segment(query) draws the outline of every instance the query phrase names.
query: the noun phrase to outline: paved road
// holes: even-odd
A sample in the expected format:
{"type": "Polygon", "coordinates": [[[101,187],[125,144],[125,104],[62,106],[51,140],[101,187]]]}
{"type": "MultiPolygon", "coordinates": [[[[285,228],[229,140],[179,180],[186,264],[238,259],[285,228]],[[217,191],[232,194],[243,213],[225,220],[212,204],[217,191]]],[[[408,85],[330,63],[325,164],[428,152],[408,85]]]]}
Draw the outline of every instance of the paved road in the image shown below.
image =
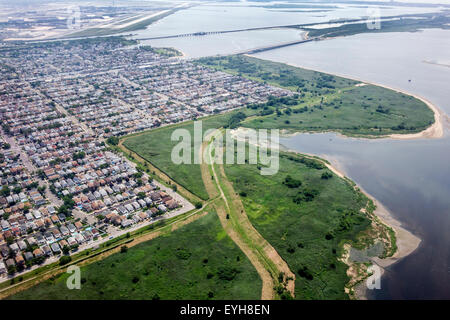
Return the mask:
{"type": "MultiPolygon", "coordinates": [[[[195,209],[194,205],[180,195],[169,188],[154,180],[155,185],[168,194],[179,203],[181,207],[158,217],[150,219],[132,226],[126,229],[122,229],[109,225],[107,229],[108,237],[104,238],[100,237],[98,240],[85,243],[80,245],[77,252],[89,249],[94,248],[107,241],[125,234],[136,230],[154,223],[158,221],[175,217],[195,209]]],[[[31,173],[36,171],[37,169],[32,162],[24,150],[23,151],[14,138],[7,135],[0,128],[0,133],[6,142],[10,144],[12,151],[19,154],[22,161],[27,170],[31,173]]],[[[38,178],[39,185],[46,185],[46,196],[54,205],[58,206],[62,205],[62,201],[49,191],[48,184],[45,180],[38,178]]],[[[77,209],[73,209],[73,214],[75,218],[86,219],[89,224],[95,224],[97,220],[93,214],[87,214],[77,209]]],[[[14,274],[14,278],[38,268],[56,262],[62,255],[48,257],[42,265],[38,266],[34,266],[30,269],[26,269],[22,272],[14,274]]],[[[94,132],[84,124],[80,123],[75,117],[67,113],[65,109],[58,105],[55,107],[62,113],[67,115],[75,124],[79,125],[85,132],[92,133],[94,132]]],[[[13,278],[7,275],[3,275],[0,279],[0,283],[13,278]]],[[[125,157],[122,158],[135,168],[136,164],[125,157]]],[[[98,138],[99,141],[104,141],[104,138],[98,138]]]]}
{"type": "MultiPolygon", "coordinates": [[[[30,174],[32,174],[38,170],[32,162],[27,153],[19,146],[14,138],[7,135],[1,129],[1,135],[5,141],[11,145],[11,150],[15,153],[19,154],[22,162],[25,167],[30,174]]],[[[49,185],[47,181],[36,176],[36,179],[40,186],[46,186],[45,194],[46,198],[54,204],[58,206],[62,205],[63,202],[57,197],[49,190],[49,185]]]]}

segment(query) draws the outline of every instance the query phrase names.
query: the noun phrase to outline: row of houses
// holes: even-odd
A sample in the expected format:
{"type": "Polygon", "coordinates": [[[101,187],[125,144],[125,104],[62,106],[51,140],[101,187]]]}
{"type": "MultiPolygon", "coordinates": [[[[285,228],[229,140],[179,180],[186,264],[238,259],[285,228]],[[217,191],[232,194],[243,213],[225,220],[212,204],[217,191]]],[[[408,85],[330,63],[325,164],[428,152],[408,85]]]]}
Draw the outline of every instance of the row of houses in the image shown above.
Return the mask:
{"type": "Polygon", "coordinates": [[[291,91],[225,73],[178,58],[167,57],[138,46],[130,48],[123,46],[120,41],[105,39],[104,41],[56,43],[43,49],[38,46],[16,53],[6,50],[0,62],[15,72],[13,78],[0,73],[0,119],[2,123],[1,134],[0,177],[2,184],[0,195],[0,248],[2,255],[0,262],[0,273],[42,262],[43,258],[67,253],[67,249],[91,243],[100,233],[123,229],[158,217],[181,206],[180,202],[166,192],[160,190],[145,173],[139,171],[122,156],[109,151],[105,143],[106,138],[154,128],[160,125],[183,121],[256,103],[266,102],[270,96],[280,97],[293,95],[291,91]]]}
{"type": "MultiPolygon", "coordinates": [[[[56,47],[47,53],[49,60],[43,59],[41,52],[32,50],[24,55],[37,55],[33,58],[17,57],[18,60],[26,59],[23,64],[16,64],[17,69],[22,68],[18,74],[23,76],[16,79],[0,79],[0,117],[2,124],[0,146],[5,149],[0,155],[2,190],[0,197],[0,252],[0,273],[12,273],[42,262],[51,255],[57,257],[81,246],[88,246],[103,233],[112,231],[108,226],[120,229],[152,219],[168,211],[178,208],[180,204],[169,196],[159,191],[146,175],[139,172],[122,157],[106,150],[98,130],[89,119],[80,118],[64,103],[83,104],[89,102],[76,100],[79,95],[96,93],[101,88],[86,81],[72,80],[72,72],[76,72],[77,66],[69,70],[68,60],[60,61],[61,57],[71,55],[67,50],[56,47]],[[58,67],[69,80],[60,87],[48,79],[58,67]],[[45,64],[53,59],[62,63],[54,67],[45,64]],[[40,69],[25,74],[28,68],[40,69]],[[83,127],[78,121],[86,123],[88,128],[83,127]],[[6,140],[14,142],[12,147],[6,140]],[[110,219],[117,213],[118,218],[110,219]],[[34,59],[35,65],[28,63],[34,59]],[[97,218],[87,219],[90,215],[97,218]],[[73,88],[66,83],[73,83],[73,88]]],[[[137,120],[137,115],[128,116],[132,109],[124,103],[119,105],[123,112],[111,117],[115,119],[137,120]]],[[[109,114],[117,111],[107,109],[108,104],[105,99],[102,104],[94,105],[92,110],[98,113],[97,119],[105,118],[101,105],[109,114]]],[[[123,52],[121,61],[125,64],[129,56],[123,52]]],[[[106,68],[110,66],[105,62],[96,66],[106,68]]],[[[89,49],[81,54],[97,51],[89,49]]],[[[98,71],[93,64],[88,68],[98,71]]],[[[100,77],[92,77],[100,82],[100,77]]],[[[107,83],[109,78],[102,78],[107,83]]]]}

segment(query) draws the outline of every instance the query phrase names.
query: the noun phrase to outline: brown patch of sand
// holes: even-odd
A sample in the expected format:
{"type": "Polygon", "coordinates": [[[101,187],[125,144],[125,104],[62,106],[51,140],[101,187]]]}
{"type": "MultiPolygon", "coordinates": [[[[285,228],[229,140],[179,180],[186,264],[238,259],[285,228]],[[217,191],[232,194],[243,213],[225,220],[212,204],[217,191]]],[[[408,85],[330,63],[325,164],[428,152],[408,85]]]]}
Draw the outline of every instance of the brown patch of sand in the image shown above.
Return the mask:
{"type": "Polygon", "coordinates": [[[231,182],[227,178],[224,171],[224,166],[220,164],[220,173],[223,179],[223,183],[229,191],[230,197],[233,203],[233,206],[238,214],[238,224],[245,229],[246,233],[250,237],[252,242],[257,244],[264,249],[264,253],[275,265],[278,271],[278,273],[283,272],[285,277],[286,289],[290,292],[291,296],[295,297],[295,274],[292,272],[287,264],[267,240],[263,238],[259,232],[254,227],[249,220],[242,202],[238,194],[235,192],[231,182]]]}

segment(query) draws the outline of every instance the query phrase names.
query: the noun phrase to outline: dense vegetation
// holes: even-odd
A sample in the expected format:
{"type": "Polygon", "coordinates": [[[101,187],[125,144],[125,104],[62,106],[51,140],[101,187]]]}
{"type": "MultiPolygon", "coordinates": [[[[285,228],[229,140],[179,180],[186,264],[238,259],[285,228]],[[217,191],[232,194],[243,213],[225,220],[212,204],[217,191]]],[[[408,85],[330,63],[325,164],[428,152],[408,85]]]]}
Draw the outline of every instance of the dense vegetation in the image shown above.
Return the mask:
{"type": "Polygon", "coordinates": [[[121,251],[103,260],[81,268],[81,290],[70,290],[66,288],[67,273],[56,278],[44,282],[26,291],[21,292],[11,297],[13,299],[259,299],[261,294],[261,280],[248,259],[225,233],[215,213],[211,213],[169,234],[121,251]]]}
{"type": "Polygon", "coordinates": [[[330,92],[329,88],[335,88],[342,89],[357,84],[358,82],[348,79],[333,76],[323,73],[299,68],[280,63],[255,58],[246,56],[236,55],[231,56],[203,58],[196,60],[200,63],[211,67],[259,81],[264,81],[270,84],[286,88],[298,93],[324,94],[330,92]]]}
{"type": "Polygon", "coordinates": [[[241,198],[250,221],[264,238],[270,242],[296,275],[295,292],[297,299],[345,299],[344,285],[350,280],[346,274],[347,266],[337,258],[342,254],[341,244],[345,240],[355,240],[358,233],[369,226],[370,221],[360,210],[368,200],[362,193],[355,191],[350,183],[334,176],[318,161],[295,155],[281,153],[280,170],[275,176],[261,176],[256,165],[225,165],[225,171],[236,192],[246,195],[241,198]]]}
{"type": "Polygon", "coordinates": [[[140,49],[143,50],[149,51],[163,56],[171,57],[182,56],[182,53],[176,49],[174,48],[157,48],[146,45],[144,46],[140,46],[140,49]]]}
{"type": "Polygon", "coordinates": [[[221,70],[292,90],[297,93],[292,98],[272,98],[266,103],[247,106],[256,111],[260,118],[255,118],[248,122],[243,122],[242,126],[254,128],[269,128],[287,129],[293,131],[338,131],[350,135],[365,135],[376,136],[397,133],[412,133],[421,131],[433,123],[434,119],[432,111],[421,101],[413,97],[374,85],[361,85],[357,81],[268,61],[245,56],[227,56],[229,57],[205,58],[198,60],[199,63],[221,70]]]}
{"type": "MultiPolygon", "coordinates": [[[[227,57],[199,59],[199,62],[223,70],[290,89],[298,93],[291,97],[269,98],[268,102],[261,104],[252,104],[243,109],[225,114],[203,118],[203,131],[212,128],[234,128],[240,126],[255,128],[276,128],[297,131],[316,131],[333,130],[355,135],[380,135],[394,133],[407,133],[420,131],[433,122],[433,113],[424,103],[410,96],[372,85],[358,86],[356,81],[268,61],[242,56],[231,56],[227,57]],[[255,114],[260,117],[248,117],[255,114]]],[[[200,175],[200,165],[183,164],[179,165],[173,163],[170,156],[172,149],[179,141],[171,141],[171,135],[174,130],[180,128],[187,129],[193,136],[193,121],[161,128],[126,138],[124,142],[124,146],[140,155],[192,193],[203,199],[208,198],[204,185],[198,182],[200,175]]],[[[193,152],[190,157],[193,161],[193,152]]]]}
{"type": "MultiPolygon", "coordinates": [[[[251,222],[260,233],[279,253],[296,275],[296,299],[347,299],[344,288],[349,279],[346,273],[347,266],[338,260],[342,252],[342,243],[347,240],[355,240],[358,233],[369,226],[370,220],[360,211],[368,199],[345,180],[336,177],[320,162],[303,156],[281,153],[279,172],[273,176],[260,176],[258,165],[226,165],[225,170],[236,191],[240,195],[251,222]]],[[[66,275],[43,283],[13,298],[90,298],[177,299],[181,298],[256,299],[260,297],[261,281],[250,263],[222,229],[215,215],[209,215],[171,234],[136,246],[82,269],[83,290],[69,292],[65,286],[66,275]]],[[[357,86],[355,81],[247,57],[227,57],[215,59],[203,59],[202,63],[287,88],[296,92],[294,96],[287,98],[270,97],[267,103],[251,105],[239,110],[202,119],[203,131],[213,128],[245,126],[259,128],[287,128],[295,130],[323,130],[328,128],[353,133],[374,133],[373,127],[365,132],[362,123],[383,123],[381,133],[385,133],[398,123],[399,117],[405,124],[396,131],[408,131],[414,126],[425,125],[412,122],[415,116],[422,112],[428,116],[433,114],[413,98],[374,86],[357,86]],[[411,112],[412,105],[418,110],[411,112]]],[[[193,121],[156,129],[128,137],[123,142],[124,146],[140,155],[184,187],[201,198],[207,199],[208,195],[201,180],[200,166],[193,164],[173,164],[170,153],[179,141],[170,141],[174,129],[187,129],[193,137],[193,121]]],[[[118,139],[109,139],[112,146],[119,144],[118,139]]]]}

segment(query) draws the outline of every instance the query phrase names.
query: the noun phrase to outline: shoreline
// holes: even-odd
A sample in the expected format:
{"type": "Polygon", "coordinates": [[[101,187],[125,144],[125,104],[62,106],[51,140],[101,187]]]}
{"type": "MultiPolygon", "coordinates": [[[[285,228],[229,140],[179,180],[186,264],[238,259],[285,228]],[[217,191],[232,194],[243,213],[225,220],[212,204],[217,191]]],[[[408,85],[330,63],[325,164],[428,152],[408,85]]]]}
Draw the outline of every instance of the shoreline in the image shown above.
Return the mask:
{"type": "MultiPolygon", "coordinates": [[[[404,228],[401,222],[395,218],[393,214],[377,199],[369,193],[357,183],[347,176],[341,166],[338,160],[328,156],[305,153],[296,150],[290,149],[283,145],[278,143],[277,149],[292,153],[304,155],[315,159],[323,163],[326,167],[340,178],[352,181],[361,192],[375,204],[376,208],[373,214],[385,225],[393,229],[396,237],[396,241],[397,249],[393,256],[384,258],[383,259],[376,257],[371,258],[372,262],[381,268],[381,275],[383,275],[386,267],[390,266],[414,252],[419,246],[422,241],[420,238],[404,228]]],[[[367,290],[363,282],[354,286],[355,297],[359,300],[367,300],[367,290]]],[[[234,129],[231,134],[233,138],[237,140],[242,139],[241,133],[245,134],[246,128],[241,126],[240,128],[234,129]]]]}
{"type": "MultiPolygon", "coordinates": [[[[344,74],[327,72],[322,70],[309,68],[291,63],[281,62],[292,67],[301,68],[310,71],[314,71],[343,78],[346,78],[351,80],[360,82],[362,84],[368,84],[381,87],[387,89],[413,97],[423,102],[434,114],[434,122],[428,127],[420,132],[407,134],[392,134],[379,136],[355,137],[348,136],[340,132],[331,130],[322,132],[334,132],[340,135],[347,137],[361,139],[369,139],[373,138],[382,139],[407,140],[416,139],[436,139],[444,137],[444,119],[445,114],[442,110],[426,99],[416,94],[413,94],[404,90],[380,84],[375,82],[367,81],[353,77],[344,74]]],[[[253,55],[247,55],[256,58],[263,59],[253,55]]],[[[303,131],[299,131],[295,133],[306,133],[303,131]]],[[[310,133],[319,133],[314,131],[310,133]]]]}
{"type": "MultiPolygon", "coordinates": [[[[422,241],[419,237],[413,234],[402,226],[402,223],[394,217],[392,213],[379,201],[365,190],[361,186],[346,176],[344,172],[338,169],[339,164],[336,159],[319,155],[304,153],[278,145],[283,147],[286,151],[309,156],[321,158],[327,168],[341,178],[353,181],[362,193],[372,200],[376,207],[374,214],[385,225],[393,229],[396,237],[396,241],[397,249],[393,256],[382,259],[376,257],[371,259],[372,262],[381,268],[381,277],[384,273],[386,268],[394,264],[405,257],[411,254],[418,249],[422,241]]],[[[326,72],[322,70],[307,68],[289,63],[281,62],[291,66],[345,78],[359,82],[361,86],[368,84],[377,86],[413,97],[423,102],[433,112],[434,118],[434,123],[420,132],[408,134],[393,134],[381,136],[367,137],[355,137],[347,136],[340,132],[331,130],[322,132],[334,132],[347,138],[366,139],[376,138],[383,139],[403,140],[424,139],[436,139],[444,137],[444,121],[449,118],[445,113],[432,103],[419,95],[410,93],[404,90],[399,89],[369,81],[366,81],[345,75],[326,72]]],[[[365,285],[365,280],[353,287],[357,300],[368,300],[368,290],[365,285]]],[[[298,131],[283,134],[283,136],[288,136],[305,133],[304,131],[298,131]]],[[[259,58],[253,55],[248,55],[257,58],[259,58]]],[[[308,132],[312,134],[318,132],[308,132]]]]}
{"type": "MultiPolygon", "coordinates": [[[[346,176],[344,170],[337,168],[340,167],[339,162],[335,159],[328,157],[328,159],[322,155],[315,155],[301,152],[286,148],[286,151],[313,157],[319,157],[321,162],[331,171],[341,178],[351,180],[360,190],[366,196],[377,206],[373,214],[380,219],[382,223],[394,230],[396,237],[396,241],[397,249],[393,256],[384,258],[375,257],[371,258],[372,262],[381,268],[381,277],[384,273],[386,268],[394,264],[417,250],[422,240],[403,227],[401,222],[395,218],[391,212],[378,200],[353,180],[346,176]]],[[[364,281],[361,283],[356,285],[354,289],[357,300],[367,300],[367,289],[364,285],[364,281]]]]}
{"type": "MultiPolygon", "coordinates": [[[[411,254],[418,249],[422,241],[419,237],[413,234],[402,226],[402,223],[394,217],[392,213],[384,205],[355,182],[357,187],[376,205],[376,209],[374,213],[382,222],[395,231],[396,239],[397,249],[393,256],[382,259],[375,257],[370,260],[381,268],[381,276],[385,273],[385,269],[411,254]]],[[[433,111],[434,117],[434,123],[420,132],[408,134],[392,134],[373,138],[400,140],[429,139],[438,139],[444,137],[444,123],[448,123],[448,116],[439,108],[428,100],[416,94],[413,94],[404,90],[373,82],[359,79],[347,75],[327,72],[317,69],[312,69],[290,63],[284,63],[291,66],[324,73],[349,79],[360,82],[362,85],[369,84],[385,88],[400,93],[411,96],[423,102],[429,108],[433,111]]],[[[315,155],[304,153],[305,155],[316,156],[327,160],[323,162],[330,171],[342,178],[347,178],[344,172],[337,168],[340,163],[335,159],[319,155],[315,155]]],[[[361,283],[357,284],[354,288],[355,295],[358,300],[368,300],[368,290],[365,285],[365,280],[361,283]]],[[[334,132],[347,138],[366,139],[371,139],[364,137],[351,137],[332,130],[326,132],[334,132]]],[[[294,133],[286,134],[286,136],[304,133],[306,132],[299,131],[294,133]]],[[[301,152],[286,148],[290,152],[301,153],[301,152]]],[[[308,132],[312,134],[317,132],[308,132]]]]}
{"type": "Polygon", "coordinates": [[[171,47],[171,48],[176,50],[181,53],[181,56],[178,57],[181,59],[185,59],[189,58],[186,54],[185,52],[181,51],[181,50],[174,47],[171,47]]]}

